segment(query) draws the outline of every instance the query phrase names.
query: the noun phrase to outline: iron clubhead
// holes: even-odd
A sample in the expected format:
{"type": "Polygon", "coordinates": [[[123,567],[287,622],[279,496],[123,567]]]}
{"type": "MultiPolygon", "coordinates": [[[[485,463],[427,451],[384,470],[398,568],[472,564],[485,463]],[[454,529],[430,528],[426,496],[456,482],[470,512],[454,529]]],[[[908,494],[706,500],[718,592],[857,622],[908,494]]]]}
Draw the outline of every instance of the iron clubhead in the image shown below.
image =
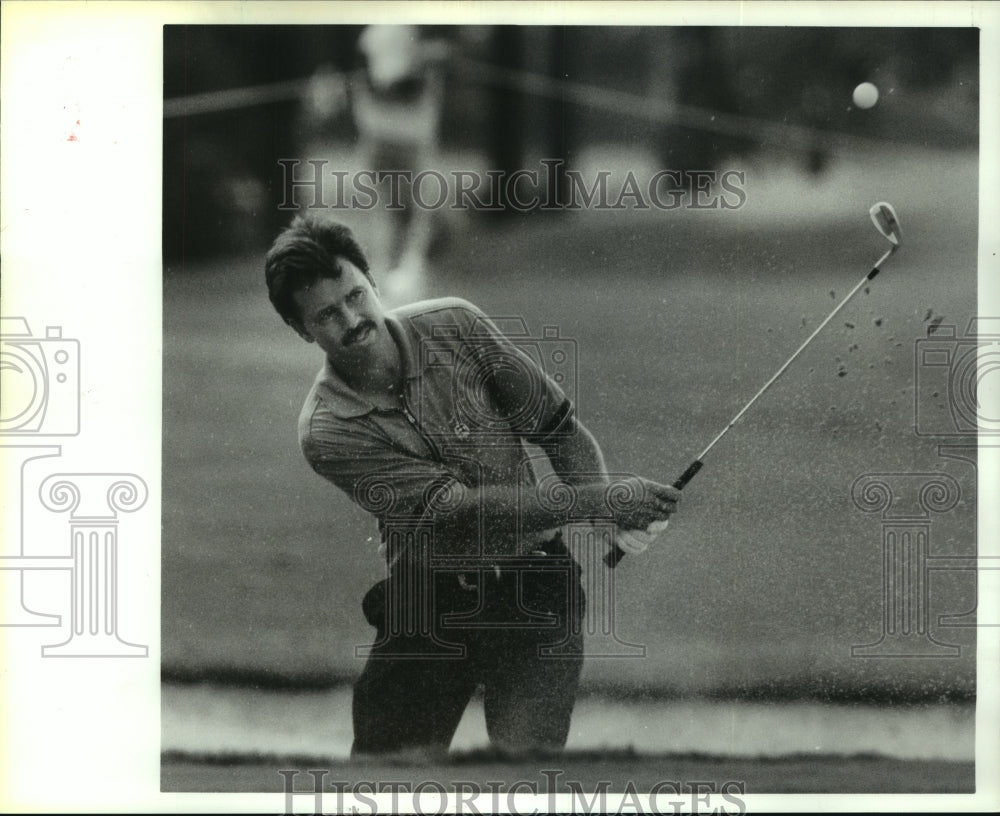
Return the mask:
{"type": "Polygon", "coordinates": [[[901,243],[901,232],[897,216],[892,205],[886,202],[879,202],[870,207],[870,215],[874,224],[881,234],[887,238],[895,247],[899,247],[901,243]]]}

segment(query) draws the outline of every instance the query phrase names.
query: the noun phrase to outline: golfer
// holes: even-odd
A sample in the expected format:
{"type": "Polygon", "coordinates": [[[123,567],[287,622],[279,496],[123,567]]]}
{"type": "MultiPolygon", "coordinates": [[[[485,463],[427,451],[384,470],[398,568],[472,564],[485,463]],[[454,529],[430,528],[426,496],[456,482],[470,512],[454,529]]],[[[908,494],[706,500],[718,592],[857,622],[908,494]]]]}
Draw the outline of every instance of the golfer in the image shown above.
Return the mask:
{"type": "MultiPolygon", "coordinates": [[[[574,415],[573,405],[530,353],[502,333],[475,305],[457,298],[430,300],[384,311],[363,250],[347,227],[311,216],[298,216],[275,240],[265,260],[269,298],[280,316],[308,343],[315,343],[325,354],[324,364],[307,396],[299,421],[300,446],[312,468],[377,517],[389,576],[367,592],[362,607],[378,634],[353,693],[354,755],[434,757],[446,752],[472,694],[482,686],[490,742],[502,752],[516,754],[559,751],[565,745],[582,665],[581,619],[584,609],[579,567],[563,543],[560,528],[567,520],[567,505],[537,488],[543,483],[565,485],[575,494],[573,518],[609,518],[606,469],[598,443],[574,415]],[[544,479],[538,473],[543,458],[548,466],[544,479]]],[[[613,520],[638,548],[648,543],[643,532],[651,522],[666,520],[676,508],[679,490],[633,476],[635,500],[613,520]]]]}

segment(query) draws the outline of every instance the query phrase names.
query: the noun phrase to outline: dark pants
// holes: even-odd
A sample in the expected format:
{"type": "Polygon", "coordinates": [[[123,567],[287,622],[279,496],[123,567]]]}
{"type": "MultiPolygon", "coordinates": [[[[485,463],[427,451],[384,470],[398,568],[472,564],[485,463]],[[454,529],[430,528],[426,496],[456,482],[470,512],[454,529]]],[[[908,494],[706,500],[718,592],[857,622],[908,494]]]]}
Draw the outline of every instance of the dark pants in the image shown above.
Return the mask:
{"type": "Polygon", "coordinates": [[[361,676],[355,684],[353,704],[354,740],[352,755],[447,750],[469,700],[479,684],[484,687],[486,727],[493,746],[511,752],[559,750],[565,745],[582,665],[583,645],[581,626],[584,604],[579,567],[559,541],[546,545],[551,554],[520,557],[497,574],[490,566],[463,571],[452,566],[398,571],[369,591],[364,604],[366,616],[379,632],[361,676]]]}

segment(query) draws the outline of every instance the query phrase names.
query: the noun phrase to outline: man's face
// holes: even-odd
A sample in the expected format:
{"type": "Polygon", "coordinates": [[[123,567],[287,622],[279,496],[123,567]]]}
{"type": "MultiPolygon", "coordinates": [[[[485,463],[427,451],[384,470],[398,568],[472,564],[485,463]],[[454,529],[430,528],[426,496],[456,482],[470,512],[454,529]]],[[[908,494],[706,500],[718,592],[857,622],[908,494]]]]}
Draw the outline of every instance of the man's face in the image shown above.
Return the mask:
{"type": "Polygon", "coordinates": [[[300,322],[292,324],[301,337],[309,342],[317,342],[333,363],[359,361],[379,348],[379,335],[386,331],[381,303],[375,290],[363,272],[344,258],[337,258],[343,273],[338,279],[320,278],[310,288],[297,290],[292,296],[299,310],[300,322]]]}

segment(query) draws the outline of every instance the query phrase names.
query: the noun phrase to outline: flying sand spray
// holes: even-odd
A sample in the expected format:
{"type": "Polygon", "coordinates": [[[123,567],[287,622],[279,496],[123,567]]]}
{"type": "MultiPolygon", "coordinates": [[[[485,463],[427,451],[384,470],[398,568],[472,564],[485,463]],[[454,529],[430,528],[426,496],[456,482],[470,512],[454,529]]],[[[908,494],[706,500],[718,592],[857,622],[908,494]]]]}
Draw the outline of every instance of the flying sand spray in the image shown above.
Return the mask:
{"type": "MultiPolygon", "coordinates": [[[[898,219],[892,205],[886,202],[879,202],[871,206],[869,212],[872,220],[878,230],[893,245],[875,263],[872,268],[819,325],[791,356],[706,447],[673,484],[675,489],[683,489],[701,468],[705,457],[711,450],[771,385],[775,383],[816,336],[841,310],[853,296],[879,273],[881,265],[901,247],[901,233],[898,219]]],[[[627,553],[617,545],[605,556],[605,564],[613,569],[627,553]]],[[[654,536],[667,528],[667,521],[651,522],[645,533],[654,536]]]]}

